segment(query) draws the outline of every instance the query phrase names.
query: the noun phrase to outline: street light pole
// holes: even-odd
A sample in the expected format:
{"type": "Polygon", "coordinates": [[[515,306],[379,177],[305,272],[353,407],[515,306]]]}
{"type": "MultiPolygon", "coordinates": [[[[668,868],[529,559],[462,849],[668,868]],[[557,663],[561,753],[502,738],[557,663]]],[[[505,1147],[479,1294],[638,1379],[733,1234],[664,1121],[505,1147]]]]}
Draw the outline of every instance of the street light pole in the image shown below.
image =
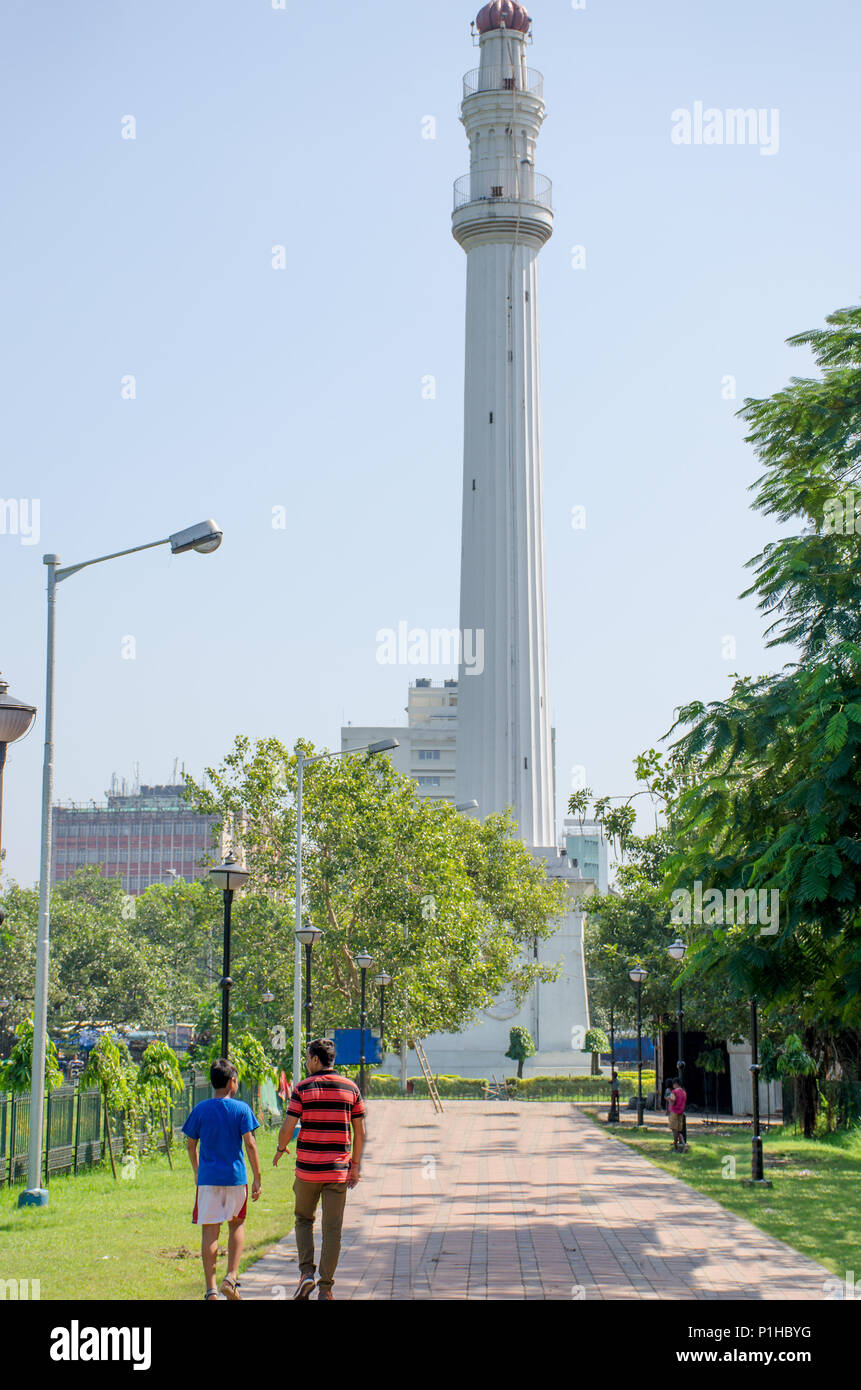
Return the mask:
{"type": "Polygon", "coordinates": [[[358,1086],[363,1097],[365,1093],[365,1071],[366,1067],[365,1038],[367,1018],[366,1009],[366,979],[367,971],[373,963],[373,959],[369,953],[363,952],[356,957],[356,964],[360,967],[361,989],[361,1028],[360,1051],[360,1082],[358,1086]]]}
{"type": "Polygon", "coordinates": [[[387,739],[358,749],[337,750],[307,757],[301,750],[297,750],[295,881],[296,886],[295,909],[294,987],[293,1000],[293,1080],[294,1086],[301,1078],[302,953],[300,935],[303,919],[303,795],[305,766],[328,759],[366,752],[373,756],[396,749],[401,745],[397,739],[387,739]]]}
{"type": "Polygon", "coordinates": [[[642,1089],[642,1069],[643,1065],[642,1048],[642,1013],[641,1004],[643,983],[648,977],[648,972],[639,965],[629,972],[629,977],[636,986],[637,990],[637,1029],[638,1051],[638,1086],[637,1123],[638,1127],[642,1127],[644,1122],[643,1117],[644,1105],[642,1089]]]}
{"type": "Polygon", "coordinates": [[[376,976],[374,983],[379,987],[380,995],[380,1038],[381,1056],[385,1056],[384,1039],[385,1013],[385,990],[392,982],[392,978],[387,972],[383,971],[376,976]]]}
{"type": "MultiPolygon", "coordinates": [[[[681,1087],[685,1091],[684,1028],[684,1017],[682,988],[679,984],[677,998],[677,1073],[681,1087]]],[[[667,949],[669,956],[677,962],[682,962],[686,956],[687,948],[686,943],[678,936],[667,949]]],[[[687,1143],[686,1113],[682,1115],[682,1134],[683,1142],[687,1143]]]]}
{"type": "Polygon", "coordinates": [[[222,865],[209,869],[210,878],[223,890],[224,916],[223,941],[223,969],[220,984],[222,992],[221,1055],[226,1060],[229,1056],[229,1027],[230,993],[233,983],[230,972],[231,959],[232,906],[235,891],[245,885],[250,877],[250,873],[241,867],[232,852],[227,857],[222,865]]]}
{"type": "Polygon", "coordinates": [[[611,1003],[610,1008],[610,1044],[611,1066],[611,1102],[609,1118],[609,1123],[619,1124],[618,1092],[614,1089],[615,1061],[615,1039],[614,1010],[611,1003]]]}
{"type": "Polygon", "coordinates": [[[310,1045],[312,1038],[311,1026],[313,1005],[311,988],[312,980],[312,949],[322,938],[324,934],[322,930],[313,925],[307,918],[296,937],[298,945],[305,947],[305,1016],[306,1050],[310,1045]]]}
{"type": "Polygon", "coordinates": [[[175,555],[194,550],[209,554],[221,545],[222,533],[214,521],[207,521],[160,541],[118,552],[64,568],[57,554],[44,555],[43,562],[48,568],[47,605],[45,732],[42,787],[39,909],[35,982],[33,1047],[31,1069],[30,1119],[28,1153],[28,1187],[19,1197],[18,1206],[48,1206],[48,1190],[41,1187],[41,1164],[44,1129],[45,1071],[47,1042],[47,1013],[50,954],[50,913],[52,858],[52,819],[54,764],[54,680],[56,633],[56,591],[59,584],[85,568],[167,544],[175,555]]]}

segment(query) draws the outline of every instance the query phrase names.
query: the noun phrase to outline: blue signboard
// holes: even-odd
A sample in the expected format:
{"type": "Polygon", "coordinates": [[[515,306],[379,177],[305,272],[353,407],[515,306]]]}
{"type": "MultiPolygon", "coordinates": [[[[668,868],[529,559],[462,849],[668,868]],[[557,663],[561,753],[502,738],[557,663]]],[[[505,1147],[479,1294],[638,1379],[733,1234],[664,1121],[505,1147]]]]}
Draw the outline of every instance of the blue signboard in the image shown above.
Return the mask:
{"type": "MultiPolygon", "coordinates": [[[[361,1058],[361,1029],[335,1029],[332,1034],[336,1050],[335,1065],[359,1065],[361,1058]]],[[[382,1059],[380,1037],[366,1028],[365,1033],[365,1061],[369,1064],[379,1064],[382,1059]]]]}

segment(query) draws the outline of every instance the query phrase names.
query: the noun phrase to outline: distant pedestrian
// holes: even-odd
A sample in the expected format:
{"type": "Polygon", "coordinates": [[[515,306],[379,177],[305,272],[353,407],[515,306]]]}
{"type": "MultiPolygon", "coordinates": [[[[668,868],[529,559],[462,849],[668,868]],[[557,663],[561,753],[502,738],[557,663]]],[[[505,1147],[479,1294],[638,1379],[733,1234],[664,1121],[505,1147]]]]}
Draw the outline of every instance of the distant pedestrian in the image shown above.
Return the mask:
{"type": "Polygon", "coordinates": [[[347,1192],[359,1183],[365,1135],[365,1106],[358,1088],[352,1081],[337,1074],[334,1068],[335,1046],[329,1039],[312,1041],[306,1054],[309,1077],[296,1083],[279,1136],[274,1167],[286,1151],[298,1120],[302,1128],[296,1145],[295,1210],[295,1234],[301,1275],[293,1299],[308,1300],[315,1285],[316,1271],[313,1228],[317,1206],[322,1203],[322,1244],[319,1267],[318,1299],[333,1300],[332,1290],[339,1256],[347,1192]]]}
{"type": "Polygon", "coordinates": [[[229,1301],[240,1301],[238,1274],[244,1242],[248,1192],[248,1177],[243,1154],[243,1141],[253,1173],[252,1201],[257,1201],[261,1192],[261,1178],[257,1145],[253,1133],[260,1125],[248,1104],[235,1099],[239,1084],[236,1067],[226,1059],[218,1059],[209,1070],[215,1096],[196,1105],[181,1130],[188,1140],[188,1153],[197,1184],[193,1223],[202,1226],[201,1251],[206,1287],[205,1301],[217,1301],[217,1262],[220,1227],[226,1221],[229,1227],[228,1267],[220,1289],[229,1301]]]}
{"type": "Polygon", "coordinates": [[[685,1151],[687,1147],[684,1134],[685,1128],[685,1113],[687,1096],[678,1078],[674,1078],[670,1084],[670,1095],[668,1101],[668,1119],[673,1138],[673,1148],[677,1151],[685,1151]]]}
{"type": "Polygon", "coordinates": [[[619,1107],[620,1101],[620,1086],[618,1072],[615,1068],[612,1072],[611,1083],[611,1104],[609,1118],[609,1123],[618,1123],[620,1115],[619,1107]]]}

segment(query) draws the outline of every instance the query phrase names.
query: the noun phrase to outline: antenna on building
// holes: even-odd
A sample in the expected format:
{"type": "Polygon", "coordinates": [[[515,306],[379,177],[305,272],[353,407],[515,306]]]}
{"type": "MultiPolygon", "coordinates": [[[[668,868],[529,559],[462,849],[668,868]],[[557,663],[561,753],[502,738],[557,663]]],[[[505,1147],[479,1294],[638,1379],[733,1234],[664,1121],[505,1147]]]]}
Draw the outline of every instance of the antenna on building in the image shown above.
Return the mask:
{"type": "Polygon", "coordinates": [[[138,762],[133,763],[134,783],[133,794],[138,796],[140,789],[140,766],[138,762]]]}
{"type": "Polygon", "coordinates": [[[171,785],[174,786],[178,785],[177,778],[179,760],[178,756],[174,761],[172,776],[171,785]]]}

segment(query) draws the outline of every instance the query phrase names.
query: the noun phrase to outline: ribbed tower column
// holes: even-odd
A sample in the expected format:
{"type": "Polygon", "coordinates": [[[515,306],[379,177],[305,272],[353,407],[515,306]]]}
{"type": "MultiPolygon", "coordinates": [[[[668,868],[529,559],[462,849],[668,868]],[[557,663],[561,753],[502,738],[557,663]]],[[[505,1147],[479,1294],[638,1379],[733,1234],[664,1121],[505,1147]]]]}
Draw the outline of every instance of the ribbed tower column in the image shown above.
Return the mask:
{"type": "Polygon", "coordinates": [[[467,254],[464,478],[460,620],[466,657],[459,674],[457,801],[478,800],[480,816],[512,806],[522,839],[532,847],[555,845],[552,752],[548,681],[540,398],[537,255],[552,233],[550,183],[534,171],[535,146],[545,114],[541,76],[525,66],[529,18],[521,6],[502,0],[479,13],[481,68],[467,76],[461,117],[470,142],[470,174],[456,183],[453,234],[467,254]],[[474,634],[483,633],[483,665],[468,660],[482,649],[474,634]]]}

